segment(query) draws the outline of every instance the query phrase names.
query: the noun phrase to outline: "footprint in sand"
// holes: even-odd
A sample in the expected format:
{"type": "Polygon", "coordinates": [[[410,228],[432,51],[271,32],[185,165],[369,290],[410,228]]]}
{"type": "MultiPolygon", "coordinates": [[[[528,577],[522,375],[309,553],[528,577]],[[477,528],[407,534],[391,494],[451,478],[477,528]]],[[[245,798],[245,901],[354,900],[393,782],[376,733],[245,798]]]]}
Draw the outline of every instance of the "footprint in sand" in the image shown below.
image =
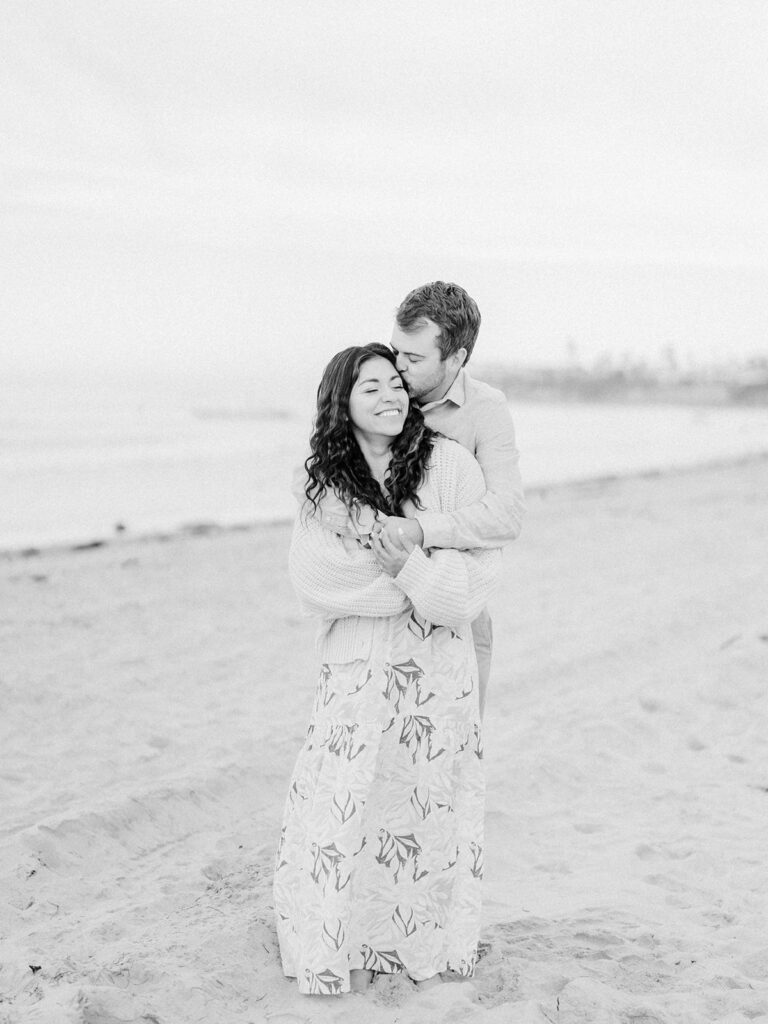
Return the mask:
{"type": "Polygon", "coordinates": [[[768,981],[768,946],[766,948],[742,961],[739,967],[742,972],[747,978],[758,981],[768,981]]]}
{"type": "Polygon", "coordinates": [[[645,861],[660,857],[661,855],[660,851],[656,848],[647,844],[639,844],[635,849],[634,854],[640,859],[645,861]]]}
{"type": "Polygon", "coordinates": [[[510,964],[505,962],[500,962],[476,973],[474,980],[474,986],[476,990],[475,1000],[482,1005],[489,1008],[512,1002],[520,987],[520,976],[518,970],[510,964]]]}
{"type": "Polygon", "coordinates": [[[547,862],[540,864],[534,865],[534,870],[550,874],[565,875],[572,874],[572,869],[566,862],[558,861],[553,862],[547,862]]]}
{"type": "Polygon", "coordinates": [[[230,865],[223,860],[215,860],[200,870],[202,875],[211,882],[219,881],[225,877],[230,871],[230,865]]]}
{"type": "Polygon", "coordinates": [[[659,700],[653,697],[648,696],[646,697],[640,697],[638,703],[643,710],[649,713],[653,713],[664,710],[664,704],[659,700]]]}
{"type": "Polygon", "coordinates": [[[642,880],[648,884],[655,886],[665,890],[671,893],[683,893],[688,892],[688,888],[673,878],[669,876],[661,874],[647,875],[642,880]]]}
{"type": "Polygon", "coordinates": [[[670,860],[681,860],[686,859],[694,854],[694,849],[690,847],[681,847],[674,849],[667,846],[655,846],[645,843],[640,843],[634,850],[635,856],[642,860],[647,861],[660,858],[670,860]]]}
{"type": "Polygon", "coordinates": [[[574,823],[573,828],[577,831],[586,834],[594,834],[605,830],[605,825],[601,823],[596,823],[587,822],[583,823],[574,823]]]}
{"type": "Polygon", "coordinates": [[[580,942],[585,942],[589,944],[600,948],[621,945],[625,942],[623,939],[609,932],[602,930],[596,930],[594,931],[581,931],[575,932],[573,937],[580,942]]]}
{"type": "Polygon", "coordinates": [[[309,1017],[301,1016],[291,1013],[278,1013],[276,1014],[270,1015],[269,1020],[270,1024],[311,1024],[311,1020],[309,1017]]]}
{"type": "Polygon", "coordinates": [[[414,985],[408,977],[401,974],[382,974],[375,978],[373,989],[373,999],[376,1004],[388,1007],[400,1007],[405,1000],[414,997],[414,985]]]}
{"type": "Polygon", "coordinates": [[[247,931],[247,947],[253,960],[263,966],[276,963],[279,957],[279,953],[275,928],[272,922],[258,920],[251,923],[247,931]]]}

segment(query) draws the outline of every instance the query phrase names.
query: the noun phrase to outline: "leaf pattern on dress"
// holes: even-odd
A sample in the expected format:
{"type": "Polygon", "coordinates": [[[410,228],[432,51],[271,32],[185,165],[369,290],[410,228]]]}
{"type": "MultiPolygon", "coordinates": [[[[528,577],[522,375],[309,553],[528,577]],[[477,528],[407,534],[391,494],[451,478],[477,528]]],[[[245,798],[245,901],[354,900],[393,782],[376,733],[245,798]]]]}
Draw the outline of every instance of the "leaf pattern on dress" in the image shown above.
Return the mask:
{"type": "Polygon", "coordinates": [[[462,638],[445,627],[424,626],[421,639],[413,632],[410,609],[395,620],[375,624],[370,658],[366,661],[325,664],[319,673],[311,722],[289,788],[274,880],[276,923],[285,973],[297,978],[301,992],[334,995],[349,988],[349,970],[362,967],[388,973],[404,970],[422,978],[447,969],[470,975],[479,934],[482,821],[482,750],[477,708],[476,667],[470,634],[462,638]]]}
{"type": "Polygon", "coordinates": [[[373,676],[373,671],[369,668],[365,678],[362,682],[355,686],[352,690],[348,691],[348,696],[352,696],[358,693],[369,683],[373,676]]]}
{"type": "Polygon", "coordinates": [[[475,687],[474,679],[470,676],[469,682],[469,686],[458,695],[457,700],[465,699],[469,697],[474,693],[475,687]]]}
{"type": "Polygon", "coordinates": [[[332,802],[332,812],[335,818],[344,824],[356,813],[356,806],[351,793],[348,789],[344,795],[334,795],[332,802]]]}
{"type": "Polygon", "coordinates": [[[404,915],[399,904],[398,905],[392,915],[392,920],[405,937],[409,937],[416,932],[417,924],[414,913],[412,908],[408,911],[407,915],[404,915]]]}
{"type": "Polygon", "coordinates": [[[355,744],[355,734],[358,729],[358,724],[337,723],[332,725],[326,738],[319,746],[327,748],[330,753],[339,757],[343,757],[350,761],[356,759],[365,748],[365,743],[355,744]]]}
{"type": "Polygon", "coordinates": [[[402,835],[393,834],[385,829],[380,829],[379,834],[380,849],[376,857],[377,862],[391,868],[394,862],[394,881],[398,881],[400,872],[410,861],[416,872],[418,855],[421,851],[421,847],[413,833],[402,835]]]}
{"type": "Polygon", "coordinates": [[[334,842],[321,847],[316,843],[312,843],[311,848],[313,856],[313,867],[311,873],[312,880],[325,891],[329,883],[332,883],[333,889],[338,892],[345,888],[350,879],[350,873],[343,874],[343,863],[345,859],[344,853],[339,850],[334,842]]]}
{"type": "Polygon", "coordinates": [[[329,927],[328,921],[324,923],[322,931],[322,937],[325,944],[335,951],[339,951],[343,946],[345,939],[345,931],[341,919],[337,919],[333,928],[329,927]]]}
{"type": "Polygon", "coordinates": [[[386,686],[384,692],[384,697],[391,702],[394,693],[394,709],[396,713],[400,712],[401,699],[405,697],[411,685],[418,682],[424,674],[423,670],[412,657],[407,662],[385,666],[386,686]]]}
{"type": "Polygon", "coordinates": [[[286,827],[284,824],[281,829],[275,860],[276,865],[275,870],[277,873],[280,869],[288,863],[283,859],[282,854],[286,839],[286,827]]]}
{"type": "Polygon", "coordinates": [[[291,785],[288,799],[291,806],[293,806],[299,801],[303,801],[307,799],[307,795],[303,793],[299,787],[298,780],[294,780],[291,785]]]}
{"type": "Polygon", "coordinates": [[[399,742],[407,748],[415,765],[419,756],[423,751],[427,761],[432,761],[444,753],[444,746],[435,752],[432,745],[432,736],[435,731],[434,723],[428,716],[418,715],[405,715],[402,721],[402,727],[399,742]]]}
{"type": "Polygon", "coordinates": [[[474,737],[475,743],[474,748],[474,752],[478,760],[483,760],[484,755],[481,731],[479,724],[475,724],[474,729],[474,737]]]}
{"type": "Polygon", "coordinates": [[[425,689],[421,687],[421,682],[417,682],[415,689],[415,703],[417,707],[421,707],[426,704],[431,700],[436,697],[436,693],[431,690],[427,690],[425,695],[425,689]]]}
{"type": "Polygon", "coordinates": [[[396,949],[390,950],[376,950],[365,944],[361,946],[364,957],[363,961],[364,969],[371,970],[380,973],[395,973],[404,970],[404,965],[396,949]]]}
{"type": "Polygon", "coordinates": [[[435,629],[434,625],[416,612],[415,609],[411,613],[407,627],[410,632],[421,641],[425,641],[431,636],[435,629]]]}
{"type": "Polygon", "coordinates": [[[329,969],[316,973],[306,968],[305,975],[307,980],[308,990],[309,994],[322,994],[333,995],[340,994],[342,990],[342,978],[329,969]]]}
{"type": "Polygon", "coordinates": [[[316,708],[326,707],[332,702],[336,695],[331,687],[332,671],[328,664],[323,664],[320,673],[316,692],[315,703],[316,708]]]}
{"type": "Polygon", "coordinates": [[[416,809],[420,816],[421,820],[425,820],[432,811],[430,790],[426,787],[415,786],[411,795],[410,800],[411,805],[416,809]]]}
{"type": "Polygon", "coordinates": [[[459,855],[459,848],[457,845],[455,849],[455,854],[441,870],[446,871],[450,870],[455,867],[458,861],[459,855]]]}

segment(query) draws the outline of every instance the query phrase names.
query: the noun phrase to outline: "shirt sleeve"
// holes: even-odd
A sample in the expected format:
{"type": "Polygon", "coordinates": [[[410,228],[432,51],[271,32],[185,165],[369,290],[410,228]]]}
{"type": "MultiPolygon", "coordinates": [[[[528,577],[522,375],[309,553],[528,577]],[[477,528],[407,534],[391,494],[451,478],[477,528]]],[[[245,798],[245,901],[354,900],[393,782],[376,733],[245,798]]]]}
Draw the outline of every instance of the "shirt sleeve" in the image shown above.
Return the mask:
{"type": "MultiPolygon", "coordinates": [[[[476,618],[487,604],[498,579],[501,563],[500,549],[455,550],[451,549],[432,550],[429,554],[417,546],[393,581],[406,593],[417,612],[435,624],[453,627],[469,622],[476,618]]],[[[483,494],[485,487],[483,476],[479,466],[466,450],[457,445],[453,452],[456,463],[456,484],[454,500],[458,508],[470,504],[483,494]]]]}
{"type": "Polygon", "coordinates": [[[295,590],[305,611],[330,620],[352,616],[373,617],[385,617],[398,614],[411,606],[407,596],[379,566],[371,550],[350,539],[341,537],[323,526],[317,517],[300,513],[296,520],[289,552],[289,572],[295,590]]]}
{"type": "Polygon", "coordinates": [[[483,496],[453,512],[419,511],[415,517],[424,533],[424,548],[497,548],[517,538],[521,530],[525,507],[513,421],[505,399],[500,397],[498,401],[490,401],[478,418],[475,456],[482,470],[487,490],[483,496]]]}

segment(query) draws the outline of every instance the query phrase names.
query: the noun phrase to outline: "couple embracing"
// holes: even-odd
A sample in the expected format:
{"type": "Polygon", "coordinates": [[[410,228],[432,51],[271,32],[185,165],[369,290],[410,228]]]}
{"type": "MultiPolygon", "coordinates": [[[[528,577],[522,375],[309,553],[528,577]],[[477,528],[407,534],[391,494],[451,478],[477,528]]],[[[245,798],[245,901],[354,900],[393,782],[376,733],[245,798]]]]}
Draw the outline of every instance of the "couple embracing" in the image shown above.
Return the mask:
{"type": "Polygon", "coordinates": [[[367,990],[377,974],[403,972],[418,986],[473,974],[477,954],[483,853],[482,720],[490,665],[491,625],[486,606],[500,570],[500,548],[519,534],[524,509],[513,425],[505,397],[466,372],[481,323],[477,305],[462,287],[438,281],[413,290],[398,307],[390,347],[374,344],[346,349],[333,357],[323,373],[289,559],[290,575],[304,609],[320,618],[318,678],[309,729],[290,782],[276,862],[273,892],[283,968],[305,994],[334,994],[367,990]]]}

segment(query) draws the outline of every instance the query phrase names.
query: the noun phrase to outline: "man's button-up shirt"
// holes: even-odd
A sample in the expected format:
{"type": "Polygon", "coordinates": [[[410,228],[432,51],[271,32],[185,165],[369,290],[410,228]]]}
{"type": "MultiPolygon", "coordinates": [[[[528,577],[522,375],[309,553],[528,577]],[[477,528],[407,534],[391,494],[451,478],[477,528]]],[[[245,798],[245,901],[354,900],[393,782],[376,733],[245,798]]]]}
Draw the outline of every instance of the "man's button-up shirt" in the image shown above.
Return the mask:
{"type": "Polygon", "coordinates": [[[426,422],[432,428],[460,443],[474,455],[482,468],[487,488],[487,494],[475,504],[451,513],[431,512],[416,512],[416,518],[424,532],[424,547],[456,548],[461,549],[499,547],[516,538],[520,531],[525,508],[514,427],[507,400],[502,392],[480,381],[475,381],[463,367],[443,399],[420,406],[426,422]]]}

